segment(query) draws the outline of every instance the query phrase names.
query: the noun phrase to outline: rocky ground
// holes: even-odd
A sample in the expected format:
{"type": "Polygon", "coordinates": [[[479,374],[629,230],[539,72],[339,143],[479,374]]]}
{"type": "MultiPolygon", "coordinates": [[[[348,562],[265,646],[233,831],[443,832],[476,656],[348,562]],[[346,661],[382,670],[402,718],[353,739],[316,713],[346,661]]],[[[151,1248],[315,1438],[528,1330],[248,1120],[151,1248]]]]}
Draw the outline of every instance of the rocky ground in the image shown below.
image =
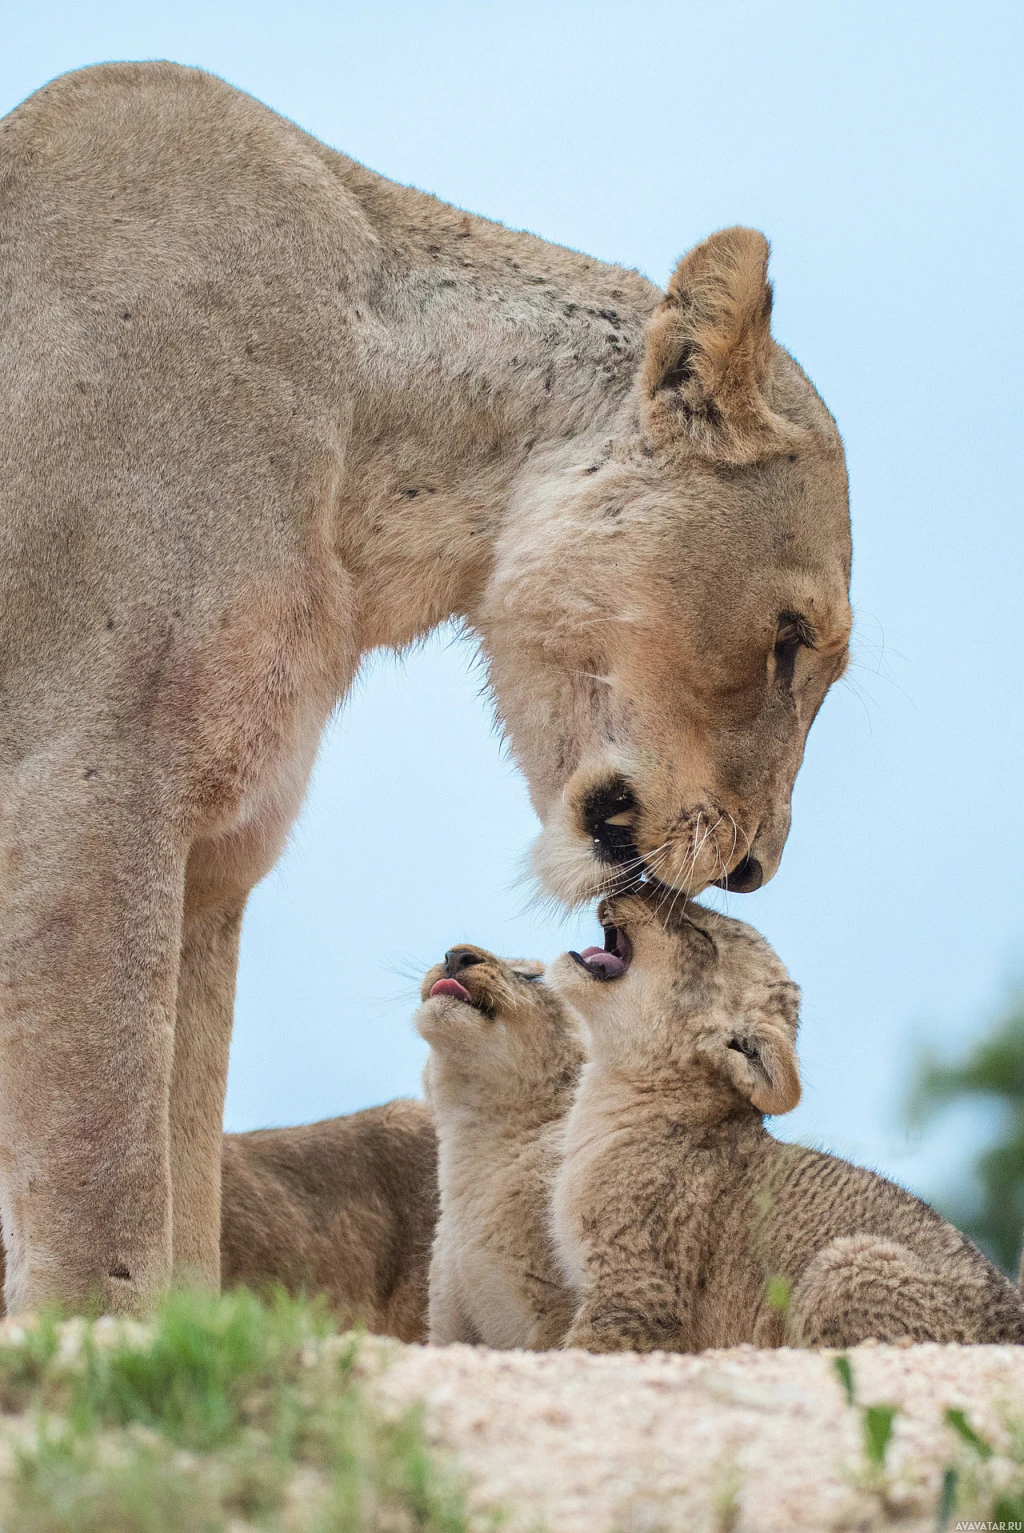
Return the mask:
{"type": "Polygon", "coordinates": [[[267,1303],[241,1290],[229,1295],[173,1294],[146,1325],[111,1320],[60,1322],[54,1315],[0,1323],[0,1528],[36,1533],[492,1533],[823,1533],[886,1529],[910,1533],[974,1526],[1024,1529],[1024,1347],[861,1346],[846,1354],[743,1348],[694,1356],[500,1352],[468,1347],[432,1348],[336,1332],[325,1309],[279,1295],[267,1303]]]}
{"type": "Polygon", "coordinates": [[[384,1368],[374,1388],[389,1405],[424,1399],[428,1440],[453,1457],[467,1481],[470,1504],[485,1524],[489,1509],[504,1510],[508,1533],[679,1533],[705,1529],[733,1533],[825,1533],[829,1530],[954,1528],[958,1519],[1003,1516],[1012,1528],[1024,1480],[1020,1431],[1024,1434],[1024,1348],[862,1345],[849,1354],[854,1404],[837,1372],[834,1354],[745,1348],[693,1356],[502,1353],[470,1347],[422,1348],[371,1343],[366,1365],[384,1368]]]}

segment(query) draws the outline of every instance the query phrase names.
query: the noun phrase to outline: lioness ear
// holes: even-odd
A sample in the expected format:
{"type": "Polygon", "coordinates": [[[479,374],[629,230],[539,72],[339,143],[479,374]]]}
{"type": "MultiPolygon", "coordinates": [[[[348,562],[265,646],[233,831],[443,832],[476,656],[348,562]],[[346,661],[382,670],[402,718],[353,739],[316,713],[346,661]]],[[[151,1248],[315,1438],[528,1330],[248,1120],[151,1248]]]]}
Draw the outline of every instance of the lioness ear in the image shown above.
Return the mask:
{"type": "Polygon", "coordinates": [[[801,1086],[795,1049],[791,1041],[775,1027],[756,1024],[749,1027],[741,1026],[723,1036],[724,1067],[733,1084],[761,1112],[771,1115],[782,1114],[795,1108],[801,1097],[801,1086]]]}
{"type": "Polygon", "coordinates": [[[771,288],[767,280],[769,244],[759,231],[738,227],[718,232],[690,251],[680,262],[670,282],[667,295],[648,321],[641,381],[648,429],[654,437],[683,439],[692,450],[715,459],[737,462],[753,460],[788,436],[787,424],[771,411],[763,395],[771,360],[771,288]]]}

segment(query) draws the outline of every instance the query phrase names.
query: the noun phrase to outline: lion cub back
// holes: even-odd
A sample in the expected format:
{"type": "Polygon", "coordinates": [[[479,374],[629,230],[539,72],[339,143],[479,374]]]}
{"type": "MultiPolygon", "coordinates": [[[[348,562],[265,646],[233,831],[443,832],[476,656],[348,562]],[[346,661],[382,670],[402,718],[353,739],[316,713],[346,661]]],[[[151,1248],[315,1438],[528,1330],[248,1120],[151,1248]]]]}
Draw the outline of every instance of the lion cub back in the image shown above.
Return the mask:
{"type": "Polygon", "coordinates": [[[398,1100],[379,1107],[305,1126],[264,1130],[224,1136],[221,1241],[223,1286],[242,1284],[258,1289],[279,1285],[290,1292],[325,1293],[342,1326],[362,1323],[371,1331],[410,1341],[426,1340],[427,1276],[437,1208],[437,1151],[432,1116],[425,1102],[398,1100]]]}

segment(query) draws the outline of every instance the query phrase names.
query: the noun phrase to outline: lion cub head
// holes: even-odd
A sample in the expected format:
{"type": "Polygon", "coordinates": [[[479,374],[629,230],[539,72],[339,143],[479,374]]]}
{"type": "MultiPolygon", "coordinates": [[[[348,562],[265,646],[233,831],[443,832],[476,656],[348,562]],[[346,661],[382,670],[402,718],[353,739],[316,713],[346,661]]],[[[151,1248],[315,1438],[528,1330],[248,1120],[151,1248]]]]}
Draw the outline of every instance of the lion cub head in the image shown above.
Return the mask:
{"type": "Polygon", "coordinates": [[[476,946],[462,945],[450,949],[444,960],[427,971],[420,989],[423,1003],[414,1017],[416,1027],[431,1049],[424,1077],[427,1096],[435,1106],[519,1101],[542,1112],[545,1101],[569,1089],[579,1071],[581,1048],[573,1015],[560,998],[543,980],[544,965],[532,960],[506,961],[476,946]]]}
{"type": "Polygon", "coordinates": [[[796,1050],[800,991],[769,944],[753,928],[688,901],[675,907],[649,892],[606,898],[597,911],[605,932],[605,948],[565,954],[548,968],[550,982],[582,1018],[592,1060],[645,1089],[677,1092],[686,1118],[714,1119],[736,1111],[743,1103],[764,1114],[781,1114],[797,1106],[801,1092],[796,1050]]]}
{"type": "MultiPolygon", "coordinates": [[[[847,480],[842,443],[832,417],[799,365],[771,337],[767,241],[756,231],[738,228],[716,233],[682,259],[661,302],[649,315],[629,393],[589,429],[532,454],[520,478],[478,619],[498,708],[543,826],[533,863],[547,889],[571,905],[612,888],[624,867],[692,896],[712,882],[745,893],[775,874],[788,833],[791,794],[810,724],[848,659],[850,544],[847,480]]],[[[582,411],[586,379],[576,379],[582,411]]]]}

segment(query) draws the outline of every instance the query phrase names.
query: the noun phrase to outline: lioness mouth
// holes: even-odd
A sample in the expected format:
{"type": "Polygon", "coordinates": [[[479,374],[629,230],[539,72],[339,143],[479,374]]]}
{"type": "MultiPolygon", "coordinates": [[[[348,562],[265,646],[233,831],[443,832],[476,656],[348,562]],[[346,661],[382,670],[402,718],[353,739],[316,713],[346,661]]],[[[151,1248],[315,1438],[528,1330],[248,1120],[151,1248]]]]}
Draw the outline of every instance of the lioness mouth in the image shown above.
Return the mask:
{"type": "Polygon", "coordinates": [[[593,977],[601,981],[613,980],[622,976],[629,967],[633,955],[632,946],[627,935],[621,928],[610,926],[605,928],[605,948],[589,947],[580,952],[570,951],[569,955],[593,977]]]}
{"type": "Polygon", "coordinates": [[[638,858],[634,820],[637,809],[637,801],[630,785],[620,776],[590,792],[584,805],[583,820],[599,860],[614,865],[633,864],[638,858]]]}

